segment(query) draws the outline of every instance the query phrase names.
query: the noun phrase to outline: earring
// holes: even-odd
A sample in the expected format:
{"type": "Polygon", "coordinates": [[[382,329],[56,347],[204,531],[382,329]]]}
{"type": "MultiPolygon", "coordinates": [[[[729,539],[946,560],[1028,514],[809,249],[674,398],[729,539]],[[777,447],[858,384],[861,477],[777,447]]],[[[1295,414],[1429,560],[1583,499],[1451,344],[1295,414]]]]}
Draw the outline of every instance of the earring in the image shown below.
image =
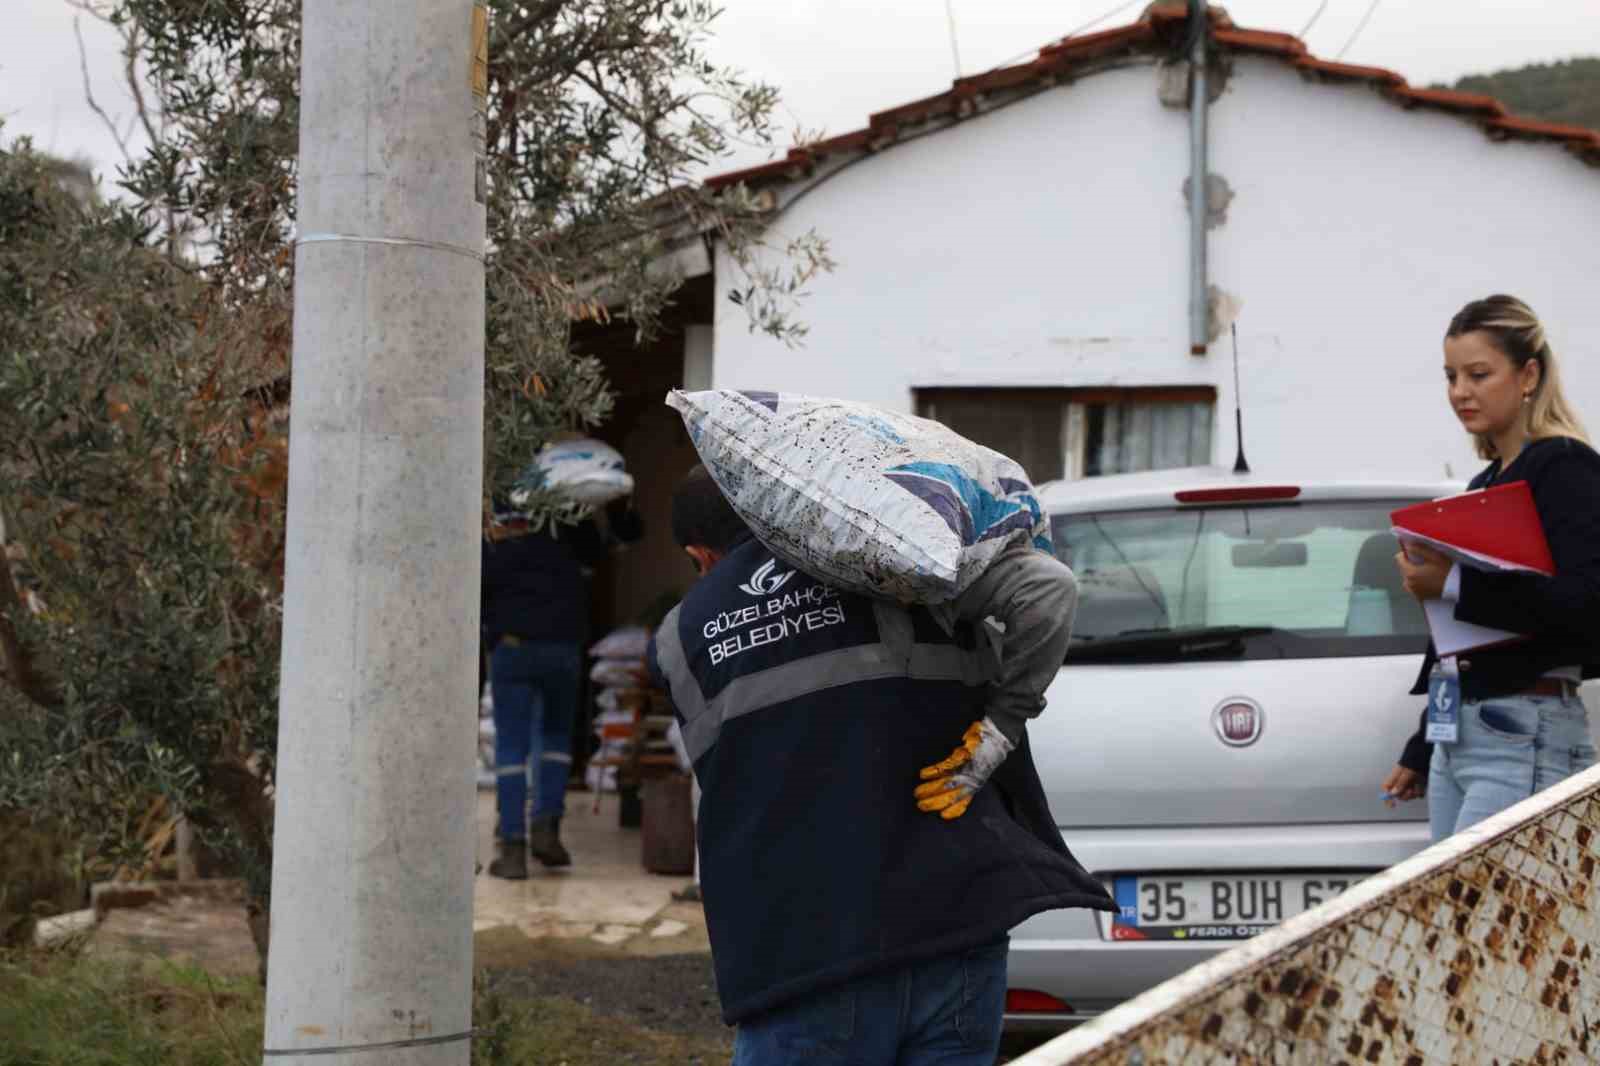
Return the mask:
{"type": "Polygon", "coordinates": [[[1525,393],[1523,397],[1523,404],[1526,405],[1531,403],[1531,393],[1525,393]]]}

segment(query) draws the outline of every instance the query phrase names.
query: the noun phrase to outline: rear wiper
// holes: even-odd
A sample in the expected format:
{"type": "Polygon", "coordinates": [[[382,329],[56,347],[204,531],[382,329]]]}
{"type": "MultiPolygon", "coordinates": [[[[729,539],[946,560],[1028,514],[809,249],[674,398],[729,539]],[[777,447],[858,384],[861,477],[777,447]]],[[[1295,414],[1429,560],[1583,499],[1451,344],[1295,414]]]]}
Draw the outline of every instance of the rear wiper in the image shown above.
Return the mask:
{"type": "Polygon", "coordinates": [[[1131,630],[1104,637],[1080,637],[1074,639],[1067,657],[1069,662],[1102,661],[1109,659],[1153,658],[1165,661],[1184,658],[1234,657],[1244,654],[1246,639],[1281,633],[1279,629],[1269,626],[1210,626],[1181,629],[1157,629],[1131,630]]]}

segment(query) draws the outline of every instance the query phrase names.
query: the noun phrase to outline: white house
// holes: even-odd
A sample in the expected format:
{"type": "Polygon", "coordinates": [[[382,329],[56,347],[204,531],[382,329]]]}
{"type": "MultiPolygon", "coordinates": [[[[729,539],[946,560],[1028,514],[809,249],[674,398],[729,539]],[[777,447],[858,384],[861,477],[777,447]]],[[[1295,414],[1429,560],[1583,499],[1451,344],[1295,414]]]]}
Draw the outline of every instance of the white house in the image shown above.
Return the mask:
{"type": "MultiPolygon", "coordinates": [[[[1600,431],[1600,133],[1517,119],[1489,97],[1409,88],[1395,72],[1316,60],[1294,36],[1235,28],[1221,8],[1210,9],[1207,51],[1205,282],[1211,300],[1191,338],[1192,228],[1187,197],[1193,154],[1185,6],[1155,5],[1135,24],[1046,46],[1032,62],[957,81],[948,92],[873,115],[863,129],[792,151],[781,161],[712,179],[713,186],[742,182],[773,197],[775,235],[816,230],[829,241],[838,269],[814,282],[800,312],[811,332],[798,351],[753,331],[727,295],[745,280],[722,248],[694,252],[679,329],[651,362],[648,391],[659,390],[666,362],[685,384],[840,396],[931,415],[1020,459],[1036,480],[1234,460],[1235,371],[1228,325],[1236,325],[1247,453],[1254,469],[1296,476],[1466,477],[1478,464],[1444,397],[1440,343],[1448,319],[1465,301],[1500,291],[1522,296],[1542,315],[1579,408],[1600,431]]],[[[640,423],[616,429],[637,475],[659,478],[663,495],[694,454],[643,392],[640,423]]],[[[639,599],[670,543],[638,559],[630,599],[639,599]]],[[[611,370],[626,392],[639,356],[617,356],[611,370]]]]}
{"type": "MultiPolygon", "coordinates": [[[[799,354],[749,329],[725,295],[742,280],[724,255],[718,258],[710,380],[714,386],[802,391],[927,412],[1001,435],[1041,479],[1158,460],[1233,460],[1233,366],[1226,336],[1193,356],[1188,331],[1190,130],[1182,5],[1167,5],[1129,26],[1047,47],[1033,63],[960,81],[947,93],[872,116],[868,128],[819,144],[777,163],[717,179],[770,188],[780,204],[773,224],[783,233],[815,229],[828,239],[839,269],[816,282],[801,311],[811,335],[799,354]],[[1087,446],[1133,445],[1130,423],[1162,432],[1154,458],[1135,445],[1102,464],[1087,446]]],[[[1235,307],[1251,462],[1326,473],[1463,474],[1474,462],[1442,395],[1440,339],[1450,315],[1469,299],[1505,290],[1522,296],[1545,318],[1581,407],[1600,425],[1600,133],[1512,120],[1489,98],[1409,89],[1396,73],[1317,61],[1291,36],[1237,29],[1214,8],[1212,82],[1222,87],[1209,109],[1209,282],[1235,307]]]]}

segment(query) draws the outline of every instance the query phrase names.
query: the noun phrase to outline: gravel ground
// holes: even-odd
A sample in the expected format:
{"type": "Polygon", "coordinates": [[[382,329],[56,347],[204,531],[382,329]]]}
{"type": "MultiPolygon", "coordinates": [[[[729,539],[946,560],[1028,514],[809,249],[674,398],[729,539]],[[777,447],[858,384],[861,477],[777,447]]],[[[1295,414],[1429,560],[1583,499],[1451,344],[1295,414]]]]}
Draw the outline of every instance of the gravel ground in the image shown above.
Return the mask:
{"type": "MultiPolygon", "coordinates": [[[[586,1018],[615,1019],[619,1024],[613,1037],[618,1049],[586,1047],[591,1041],[582,1030],[551,1032],[551,1038],[571,1039],[572,1063],[634,1064],[638,1066],[683,1066],[688,1061],[725,1063],[732,1052],[733,1030],[722,1024],[710,956],[707,952],[638,956],[582,938],[530,939],[513,930],[497,929],[476,936],[477,964],[488,972],[490,982],[506,1001],[530,1004],[562,998],[583,1008],[556,1012],[546,1021],[579,1024],[586,1018]],[[661,1033],[659,1047],[649,1036],[661,1033]]],[[[254,974],[256,966],[255,952],[238,903],[199,899],[135,910],[111,912],[91,937],[90,954],[157,956],[200,964],[215,974],[254,974]]],[[[1007,1037],[1002,1046],[1000,1064],[1042,1042],[1042,1038],[1007,1037]]],[[[517,1061],[543,1064],[543,1055],[517,1061]]]]}
{"type": "MultiPolygon", "coordinates": [[[[722,1023],[710,955],[705,952],[642,956],[580,938],[528,938],[512,930],[494,930],[476,937],[478,964],[488,972],[490,982],[506,1001],[533,1004],[558,998],[577,1004],[583,1011],[556,1012],[547,1022],[591,1018],[616,1020],[615,1048],[591,1048],[581,1029],[560,1038],[573,1040],[571,1063],[630,1063],[636,1066],[682,1066],[689,1061],[725,1063],[731,1055],[734,1032],[722,1023]],[[649,1033],[672,1039],[652,1042],[649,1033]]],[[[197,963],[216,973],[254,974],[256,955],[237,903],[185,899],[180,905],[111,912],[92,937],[91,954],[152,955],[197,963]]],[[[1042,1042],[1042,1038],[1007,1037],[1002,1046],[999,1064],[1042,1042]]]]}
{"type": "Polygon", "coordinates": [[[620,1018],[640,1027],[692,1037],[725,1040],[731,1050],[733,1031],[722,1023],[709,954],[692,954],[645,957],[599,956],[583,957],[554,950],[542,961],[493,974],[496,987],[508,997],[538,998],[556,996],[570,999],[601,1015],[620,1018]]]}
{"type": "MultiPolygon", "coordinates": [[[[579,1003],[599,1015],[616,1018],[642,1028],[725,1044],[731,1055],[733,1031],[722,1023],[710,957],[704,954],[631,957],[571,953],[554,944],[541,960],[494,972],[493,981],[506,997],[562,997],[579,1003]]],[[[1002,1043],[1000,1064],[1044,1042],[1044,1037],[1010,1035],[1002,1043]]]]}

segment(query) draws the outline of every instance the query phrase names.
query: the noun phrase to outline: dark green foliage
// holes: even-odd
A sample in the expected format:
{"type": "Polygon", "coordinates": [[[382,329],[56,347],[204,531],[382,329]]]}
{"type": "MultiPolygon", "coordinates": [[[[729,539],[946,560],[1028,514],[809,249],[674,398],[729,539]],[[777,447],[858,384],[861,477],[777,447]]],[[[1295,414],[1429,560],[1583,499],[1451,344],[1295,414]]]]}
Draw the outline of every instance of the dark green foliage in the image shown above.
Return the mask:
{"type": "Polygon", "coordinates": [[[12,558],[2,580],[34,597],[34,610],[13,604],[6,617],[20,644],[8,652],[5,674],[29,701],[9,700],[0,727],[8,757],[0,766],[0,809],[50,812],[105,861],[143,865],[145,841],[136,829],[156,796],[189,813],[214,844],[230,851],[265,895],[266,786],[272,780],[283,476],[282,427],[247,396],[258,369],[238,361],[234,320],[214,313],[217,291],[147,244],[147,228],[125,207],[81,204],[57,188],[44,161],[22,145],[0,158],[0,393],[0,504],[12,558]]]}
{"type": "Polygon", "coordinates": [[[1548,64],[1536,64],[1491,74],[1464,77],[1453,85],[1437,87],[1490,95],[1497,98],[1515,114],[1554,123],[1581,126],[1600,130],[1600,58],[1575,58],[1548,64]]]}
{"type": "Polygon", "coordinates": [[[48,822],[31,818],[26,812],[0,810],[0,950],[30,945],[36,920],[83,907],[85,887],[75,872],[78,858],[71,835],[48,822]]]}
{"type": "MultiPolygon", "coordinates": [[[[257,946],[265,950],[280,635],[299,106],[300,0],[78,0],[122,33],[138,110],[154,143],[121,174],[130,204],[84,203],[62,190],[51,164],[21,145],[0,152],[0,682],[17,698],[0,709],[0,809],[47,813],[104,861],[145,864],[151,804],[186,813],[210,847],[247,879],[257,946]]],[[[593,427],[609,414],[612,399],[598,362],[572,350],[573,323],[621,315],[647,336],[680,280],[659,264],[674,244],[716,236],[749,275],[743,301],[754,327],[790,341],[804,332],[790,315],[804,279],[829,266],[823,244],[811,234],[763,247],[764,205],[741,189],[714,200],[692,180],[736,138],[767,140],[774,92],[708,62],[703,49],[717,11],[705,0],[491,0],[485,499],[513,484],[538,447],[558,432],[593,427]]],[[[527,504],[536,520],[576,517],[542,495],[527,504]]]]}

